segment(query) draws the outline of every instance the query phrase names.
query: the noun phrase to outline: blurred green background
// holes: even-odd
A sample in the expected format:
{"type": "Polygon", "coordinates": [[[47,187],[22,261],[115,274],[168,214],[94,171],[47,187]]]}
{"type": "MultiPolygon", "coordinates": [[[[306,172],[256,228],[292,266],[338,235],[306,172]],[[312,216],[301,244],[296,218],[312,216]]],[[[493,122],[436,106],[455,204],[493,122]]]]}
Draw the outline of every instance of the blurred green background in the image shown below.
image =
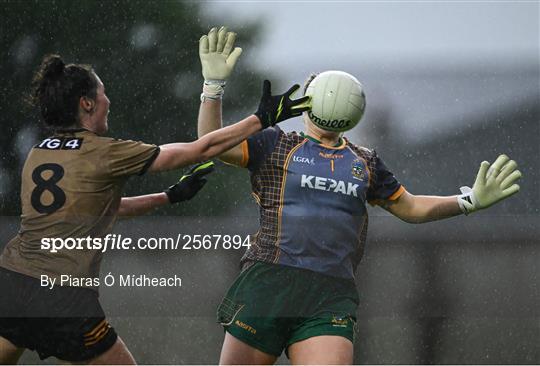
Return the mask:
{"type": "MultiPolygon", "coordinates": [[[[104,83],[111,103],[109,121],[109,135],[119,138],[139,140],[149,143],[161,144],[180,141],[191,141],[197,139],[196,120],[202,83],[198,53],[198,39],[214,25],[203,14],[198,2],[155,1],[2,1],[1,21],[0,74],[2,82],[0,89],[0,110],[3,132],[0,136],[1,170],[0,213],[4,215],[18,215],[20,211],[19,197],[15,193],[20,184],[20,171],[28,150],[39,138],[48,134],[39,120],[39,112],[30,109],[24,102],[34,72],[46,53],[59,53],[66,62],[91,64],[104,83]]],[[[235,110],[245,116],[255,112],[262,82],[262,75],[241,61],[227,88],[223,123],[231,122],[231,112],[235,110]]],[[[201,194],[201,205],[179,205],[156,211],[158,215],[173,214],[220,214],[235,207],[230,203],[247,196],[249,186],[237,184],[247,190],[243,192],[231,191],[211,197],[201,194]]],[[[146,176],[129,182],[125,194],[132,195],[161,191],[181,177],[181,171],[146,176]]],[[[248,49],[257,39],[260,27],[248,23],[235,30],[239,35],[236,43],[248,49]]],[[[218,172],[212,182],[218,187],[223,176],[218,172]]],[[[238,183],[245,180],[246,175],[238,175],[238,183]]]]}

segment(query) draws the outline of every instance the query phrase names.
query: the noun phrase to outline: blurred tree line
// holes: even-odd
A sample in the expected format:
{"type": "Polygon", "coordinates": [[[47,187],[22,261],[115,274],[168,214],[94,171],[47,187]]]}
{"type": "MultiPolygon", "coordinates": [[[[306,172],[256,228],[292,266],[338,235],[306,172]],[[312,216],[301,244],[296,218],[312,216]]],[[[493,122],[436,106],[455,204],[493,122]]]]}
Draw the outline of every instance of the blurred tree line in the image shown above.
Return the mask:
{"type": "MultiPolygon", "coordinates": [[[[178,141],[191,141],[197,138],[196,123],[202,80],[198,55],[198,38],[213,26],[221,26],[206,18],[199,4],[195,2],[165,1],[2,1],[0,17],[1,36],[0,91],[0,115],[3,132],[0,136],[0,215],[18,215],[20,211],[20,172],[28,151],[38,140],[48,134],[39,119],[39,112],[25,105],[24,96],[28,94],[33,73],[46,53],[58,53],[68,62],[91,64],[104,83],[111,102],[111,111],[109,117],[109,136],[160,144],[178,141]]],[[[232,175],[229,169],[220,167],[218,173],[212,176],[207,186],[191,203],[157,210],[154,214],[218,215],[248,202],[247,173],[237,169],[232,175]]],[[[232,111],[248,114],[256,109],[262,77],[254,70],[250,70],[241,58],[228,86],[224,102],[224,122],[231,122],[232,111]]],[[[182,172],[175,172],[131,178],[125,190],[126,196],[160,191],[177,180],[182,172]]],[[[237,45],[249,50],[259,34],[259,28],[253,24],[248,24],[239,29],[234,29],[238,34],[237,45]]]]}

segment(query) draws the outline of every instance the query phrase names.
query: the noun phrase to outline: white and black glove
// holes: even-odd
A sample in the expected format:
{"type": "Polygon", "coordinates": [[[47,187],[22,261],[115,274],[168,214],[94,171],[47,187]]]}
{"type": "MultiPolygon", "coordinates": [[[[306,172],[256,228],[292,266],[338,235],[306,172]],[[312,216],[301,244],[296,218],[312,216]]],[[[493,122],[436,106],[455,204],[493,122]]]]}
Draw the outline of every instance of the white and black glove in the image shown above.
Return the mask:
{"type": "Polygon", "coordinates": [[[517,163],[506,155],[502,153],[491,166],[486,160],[482,162],[472,189],[466,186],[460,189],[462,193],[458,198],[458,203],[463,213],[467,215],[478,210],[484,209],[489,207],[496,203],[513,195],[519,191],[520,187],[516,182],[522,176],[521,172],[517,169],[517,163]]]}

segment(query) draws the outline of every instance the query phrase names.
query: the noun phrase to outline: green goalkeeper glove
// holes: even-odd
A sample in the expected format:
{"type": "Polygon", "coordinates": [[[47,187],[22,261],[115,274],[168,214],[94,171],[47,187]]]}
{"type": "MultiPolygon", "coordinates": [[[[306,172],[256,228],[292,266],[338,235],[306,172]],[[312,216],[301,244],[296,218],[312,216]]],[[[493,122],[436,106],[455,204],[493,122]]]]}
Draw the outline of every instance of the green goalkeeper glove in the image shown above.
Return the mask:
{"type": "Polygon", "coordinates": [[[283,94],[272,96],[271,93],[271,84],[269,80],[264,80],[263,87],[263,92],[258,109],[254,114],[258,117],[261,122],[263,129],[276,124],[287,119],[301,115],[305,111],[310,110],[310,96],[305,96],[294,100],[290,98],[300,87],[298,84],[293,85],[288,91],[283,94]]]}
{"type": "Polygon", "coordinates": [[[235,65],[242,52],[241,48],[237,47],[233,49],[236,37],[236,33],[228,32],[226,27],[222,27],[218,30],[214,27],[209,31],[208,35],[203,35],[199,41],[199,52],[204,80],[203,93],[202,97],[206,97],[212,99],[219,99],[223,94],[223,88],[235,65]]]}
{"type": "Polygon", "coordinates": [[[195,196],[198,192],[207,182],[204,176],[210,173],[214,170],[214,163],[211,161],[207,161],[193,166],[188,173],[182,176],[178,182],[167,189],[165,191],[171,203],[177,203],[183,201],[189,200],[195,196]]]}
{"type": "Polygon", "coordinates": [[[463,213],[467,215],[478,210],[487,208],[498,202],[511,196],[519,191],[520,187],[515,182],[522,176],[521,172],[517,169],[517,163],[509,158],[507,155],[502,154],[496,160],[491,167],[487,161],[483,161],[480,166],[473,188],[467,187],[461,187],[462,195],[458,196],[458,203],[463,213]]]}

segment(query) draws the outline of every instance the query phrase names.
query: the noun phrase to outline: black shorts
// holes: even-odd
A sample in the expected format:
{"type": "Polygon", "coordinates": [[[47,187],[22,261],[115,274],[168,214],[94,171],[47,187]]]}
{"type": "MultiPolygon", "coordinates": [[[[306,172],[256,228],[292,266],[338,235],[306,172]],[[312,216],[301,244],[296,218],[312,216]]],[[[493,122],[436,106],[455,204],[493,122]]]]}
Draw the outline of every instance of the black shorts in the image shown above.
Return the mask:
{"type": "Polygon", "coordinates": [[[52,289],[42,287],[38,279],[0,268],[0,335],[18,347],[37,351],[41,359],[53,356],[61,360],[76,362],[84,361],[97,357],[113,346],[117,338],[116,332],[107,322],[96,291],[85,288],[56,286],[52,289]]]}

